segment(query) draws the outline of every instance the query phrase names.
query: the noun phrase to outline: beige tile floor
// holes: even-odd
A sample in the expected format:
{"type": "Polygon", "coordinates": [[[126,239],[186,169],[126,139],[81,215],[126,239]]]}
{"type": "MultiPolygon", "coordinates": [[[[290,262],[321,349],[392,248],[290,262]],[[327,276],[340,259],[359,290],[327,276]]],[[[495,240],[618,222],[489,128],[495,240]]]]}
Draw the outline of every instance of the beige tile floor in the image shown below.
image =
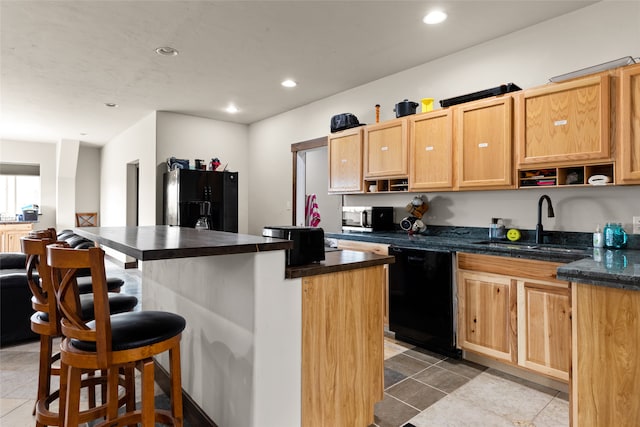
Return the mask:
{"type": "MultiPolygon", "coordinates": [[[[531,383],[473,363],[450,359],[386,337],[385,342],[385,399],[376,405],[374,427],[496,427],[507,426],[530,427],[567,427],[569,423],[568,396],[564,393],[531,383]]],[[[0,427],[25,427],[36,425],[32,414],[37,381],[38,342],[34,342],[0,349],[0,427]]],[[[134,270],[120,270],[110,267],[108,275],[120,275],[127,283],[123,291],[140,297],[139,274],[134,270]]]]}
{"type": "Polygon", "coordinates": [[[569,423],[568,394],[514,377],[510,375],[469,362],[450,359],[391,339],[385,339],[385,399],[376,405],[374,427],[497,427],[508,426],[531,427],[567,427],[569,423]]]}
{"type": "MultiPolygon", "coordinates": [[[[390,339],[385,339],[385,399],[376,405],[376,418],[374,426],[383,427],[467,427],[471,426],[488,427],[516,426],[523,427],[568,427],[568,403],[566,394],[470,363],[448,359],[390,339]]],[[[32,413],[36,388],[38,349],[37,342],[0,349],[0,427],[25,427],[36,425],[32,413]]]]}

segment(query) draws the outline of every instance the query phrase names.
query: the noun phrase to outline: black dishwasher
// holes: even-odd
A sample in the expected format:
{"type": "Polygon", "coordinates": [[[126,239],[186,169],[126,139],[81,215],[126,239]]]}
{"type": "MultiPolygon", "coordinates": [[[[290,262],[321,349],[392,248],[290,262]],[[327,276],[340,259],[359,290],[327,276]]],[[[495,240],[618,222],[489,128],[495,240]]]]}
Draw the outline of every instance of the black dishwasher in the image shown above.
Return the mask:
{"type": "Polygon", "coordinates": [[[447,356],[459,358],[461,353],[455,346],[455,319],[452,256],[452,252],[390,246],[389,255],[395,255],[395,263],[389,265],[389,329],[394,332],[398,339],[447,356]]]}

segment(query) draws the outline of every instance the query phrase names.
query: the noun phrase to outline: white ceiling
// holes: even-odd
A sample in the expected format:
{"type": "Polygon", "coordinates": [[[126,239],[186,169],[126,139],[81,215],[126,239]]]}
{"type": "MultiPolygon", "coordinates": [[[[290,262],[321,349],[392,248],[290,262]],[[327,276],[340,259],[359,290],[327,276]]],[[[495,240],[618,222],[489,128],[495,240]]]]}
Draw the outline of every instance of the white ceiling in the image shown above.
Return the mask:
{"type": "Polygon", "coordinates": [[[0,138],[47,142],[71,139],[102,145],[153,110],[169,111],[240,123],[251,123],[518,30],[589,5],[595,1],[566,0],[434,1],[158,1],[52,1],[0,0],[0,138]],[[428,26],[422,23],[423,14],[436,6],[447,12],[449,19],[439,26],[428,26]],[[163,57],[156,54],[155,48],[168,45],[179,50],[179,56],[163,57]],[[292,78],[300,84],[295,89],[285,89],[279,85],[284,78],[292,78]],[[223,111],[231,102],[241,110],[235,116],[223,111]],[[107,102],[118,103],[118,108],[105,108],[107,102]]]}

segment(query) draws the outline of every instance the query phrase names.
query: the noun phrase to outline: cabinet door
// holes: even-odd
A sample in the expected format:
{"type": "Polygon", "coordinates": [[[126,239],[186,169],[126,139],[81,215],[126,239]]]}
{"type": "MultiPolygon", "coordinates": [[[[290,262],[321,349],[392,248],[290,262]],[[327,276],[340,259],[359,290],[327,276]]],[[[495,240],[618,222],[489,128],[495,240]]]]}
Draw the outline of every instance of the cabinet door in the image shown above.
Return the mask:
{"type": "Polygon", "coordinates": [[[620,81],[620,103],[619,126],[620,132],[619,147],[617,151],[618,159],[616,168],[619,173],[618,183],[629,184],[635,184],[640,183],[640,64],[636,64],[622,69],[620,81]]]}
{"type": "Polygon", "coordinates": [[[569,375],[571,352],[571,325],[570,292],[568,283],[561,284],[539,283],[524,280],[518,282],[518,364],[535,371],[563,381],[568,381],[569,375]]]}
{"type": "Polygon", "coordinates": [[[524,91],[519,102],[519,116],[523,122],[519,130],[518,139],[519,143],[518,156],[520,165],[543,163],[573,163],[588,160],[610,160],[609,128],[610,124],[610,80],[608,75],[599,75],[563,83],[553,84],[524,91]]]}
{"type": "Polygon", "coordinates": [[[374,421],[374,404],[383,399],[384,377],[384,360],[382,310],[382,266],[370,267],[302,278],[302,345],[301,390],[302,396],[301,423],[303,427],[348,426],[368,426],[374,421]]]}
{"type": "Polygon", "coordinates": [[[515,363],[517,355],[516,348],[516,293],[515,282],[503,276],[463,271],[459,271],[458,279],[459,305],[459,331],[458,342],[463,349],[479,353],[500,360],[515,363]]]}
{"type": "MultiPolygon", "coordinates": [[[[388,249],[390,245],[384,244],[372,243],[359,241],[347,240],[337,240],[337,248],[345,250],[349,250],[374,253],[380,255],[388,255],[389,253],[388,249]]],[[[383,287],[384,291],[384,299],[383,314],[384,324],[388,330],[389,318],[389,284],[388,264],[383,265],[384,271],[384,283],[383,287]]]]}
{"type": "Polygon", "coordinates": [[[365,172],[364,171],[365,178],[381,178],[386,177],[390,178],[403,177],[407,177],[408,173],[407,166],[407,119],[403,118],[368,126],[366,126],[364,130],[365,160],[364,164],[365,172]]]}
{"type": "Polygon", "coordinates": [[[513,187],[512,122],[513,99],[509,96],[464,104],[456,108],[456,138],[458,150],[458,187],[462,189],[485,188],[509,188],[513,187]]]}
{"type": "Polygon", "coordinates": [[[0,227],[0,252],[22,252],[20,239],[28,235],[33,228],[31,222],[26,224],[8,224],[0,227]]]}
{"type": "Polygon", "coordinates": [[[363,153],[362,134],[362,128],[355,128],[329,135],[328,140],[329,178],[329,192],[336,193],[354,193],[363,192],[362,157],[363,153]]]}
{"type": "Polygon", "coordinates": [[[409,191],[449,189],[453,188],[453,122],[451,109],[443,109],[432,113],[416,115],[411,117],[409,123],[409,191]]]}

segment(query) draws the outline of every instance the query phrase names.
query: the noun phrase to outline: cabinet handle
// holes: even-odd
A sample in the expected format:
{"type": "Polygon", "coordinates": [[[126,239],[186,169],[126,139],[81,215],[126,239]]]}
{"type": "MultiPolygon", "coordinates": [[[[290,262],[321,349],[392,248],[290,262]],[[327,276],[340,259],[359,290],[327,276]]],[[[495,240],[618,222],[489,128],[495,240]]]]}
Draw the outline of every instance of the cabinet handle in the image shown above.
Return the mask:
{"type": "Polygon", "coordinates": [[[426,146],[425,149],[425,151],[433,151],[434,149],[434,147],[432,146],[426,146]]]}
{"type": "Polygon", "coordinates": [[[341,159],[341,163],[347,163],[348,160],[346,159],[341,159]]]}
{"type": "Polygon", "coordinates": [[[479,143],[478,146],[480,148],[485,148],[489,146],[489,143],[485,142],[481,143],[479,143]]]}
{"type": "Polygon", "coordinates": [[[381,151],[388,151],[388,146],[383,146],[382,148],[381,146],[381,151]]]}
{"type": "Polygon", "coordinates": [[[567,125],[568,121],[565,119],[564,120],[560,120],[554,121],[554,126],[562,126],[567,125]]]}

